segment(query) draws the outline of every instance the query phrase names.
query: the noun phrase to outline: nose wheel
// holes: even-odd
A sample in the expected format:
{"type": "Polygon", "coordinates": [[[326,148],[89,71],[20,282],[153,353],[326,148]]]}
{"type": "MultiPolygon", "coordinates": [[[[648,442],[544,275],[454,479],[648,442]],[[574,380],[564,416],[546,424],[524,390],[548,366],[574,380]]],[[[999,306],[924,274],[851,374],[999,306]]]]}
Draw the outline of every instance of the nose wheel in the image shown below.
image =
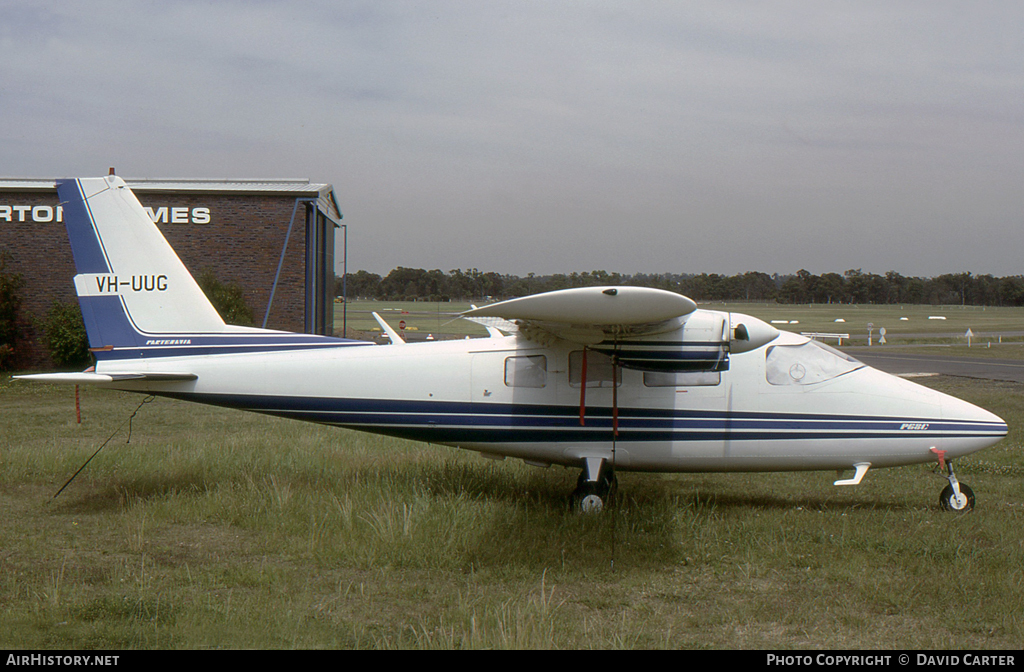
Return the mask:
{"type": "Polygon", "coordinates": [[[958,486],[959,492],[951,484],[946,486],[943,490],[940,496],[940,505],[944,511],[953,511],[964,512],[973,510],[975,503],[975,496],[971,488],[965,484],[959,482],[958,486]]]}
{"type": "Polygon", "coordinates": [[[973,510],[975,505],[975,496],[972,489],[968,485],[959,482],[954,472],[952,461],[945,460],[944,452],[936,451],[940,462],[940,468],[944,463],[948,470],[948,483],[942,491],[939,499],[940,507],[946,511],[967,512],[973,510]]]}

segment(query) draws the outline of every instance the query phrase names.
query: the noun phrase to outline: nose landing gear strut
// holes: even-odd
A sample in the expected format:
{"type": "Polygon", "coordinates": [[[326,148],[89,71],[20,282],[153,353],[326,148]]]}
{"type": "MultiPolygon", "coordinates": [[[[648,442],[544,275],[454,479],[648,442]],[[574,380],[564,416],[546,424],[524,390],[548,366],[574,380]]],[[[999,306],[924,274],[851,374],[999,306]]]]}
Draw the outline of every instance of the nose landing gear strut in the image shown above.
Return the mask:
{"type": "Polygon", "coordinates": [[[945,452],[932,448],[939,461],[940,469],[944,467],[948,469],[947,484],[940,494],[939,502],[942,509],[946,511],[952,511],[965,512],[973,510],[975,505],[975,496],[972,489],[968,485],[959,482],[954,472],[952,461],[946,461],[945,452]]]}

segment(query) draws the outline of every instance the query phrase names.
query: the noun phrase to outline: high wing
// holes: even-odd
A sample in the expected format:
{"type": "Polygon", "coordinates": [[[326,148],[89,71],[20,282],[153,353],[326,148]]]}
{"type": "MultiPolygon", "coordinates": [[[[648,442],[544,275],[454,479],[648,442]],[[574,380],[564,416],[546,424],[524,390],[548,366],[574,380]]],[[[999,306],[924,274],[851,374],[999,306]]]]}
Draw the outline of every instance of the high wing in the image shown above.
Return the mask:
{"type": "Polygon", "coordinates": [[[727,313],[698,310],[695,302],[687,297],[665,290],[641,287],[585,287],[555,291],[501,302],[463,312],[462,316],[470,319],[497,318],[514,321],[523,337],[543,345],[549,345],[559,339],[586,346],[615,358],[623,367],[653,371],[727,371],[730,352],[744,352],[774,339],[779,332],[759,320],[745,316],[742,322],[727,313]]]}
{"type": "Polygon", "coordinates": [[[585,287],[554,291],[500,302],[461,313],[465,317],[492,317],[518,321],[521,330],[527,324],[546,331],[559,338],[582,343],[595,342],[619,335],[634,335],[660,333],[678,328],[681,318],[696,310],[696,303],[687,297],[669,291],[642,287],[585,287]]]}

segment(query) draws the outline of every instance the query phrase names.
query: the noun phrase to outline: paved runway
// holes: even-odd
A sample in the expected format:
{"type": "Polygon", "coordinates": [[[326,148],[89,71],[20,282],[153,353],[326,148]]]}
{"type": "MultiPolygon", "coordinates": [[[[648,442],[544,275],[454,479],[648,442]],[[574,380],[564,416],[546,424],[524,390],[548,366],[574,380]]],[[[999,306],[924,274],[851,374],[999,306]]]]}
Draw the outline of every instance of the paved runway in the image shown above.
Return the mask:
{"type": "Polygon", "coordinates": [[[889,373],[901,374],[906,373],[935,373],[985,379],[1024,382],[1024,360],[1013,360],[961,357],[959,356],[945,357],[935,354],[913,354],[880,352],[880,348],[843,348],[852,356],[870,366],[889,373]]]}

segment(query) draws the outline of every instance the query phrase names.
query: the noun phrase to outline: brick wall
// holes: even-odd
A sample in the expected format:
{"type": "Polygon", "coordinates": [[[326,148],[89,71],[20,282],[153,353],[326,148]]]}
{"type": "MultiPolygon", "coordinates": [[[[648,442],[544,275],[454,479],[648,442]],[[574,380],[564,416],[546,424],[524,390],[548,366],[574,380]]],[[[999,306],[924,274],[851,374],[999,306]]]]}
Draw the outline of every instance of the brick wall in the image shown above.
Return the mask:
{"type": "MultiPolygon", "coordinates": [[[[255,326],[262,324],[296,197],[256,194],[201,194],[136,191],[139,201],[161,217],[157,225],[195,278],[209,268],[222,283],[238,282],[253,313],[255,326]],[[195,223],[206,218],[201,208],[209,209],[208,223],[195,223]],[[173,223],[175,217],[185,223],[173,223]]],[[[64,224],[54,215],[50,222],[32,221],[46,218],[46,209],[12,211],[10,222],[4,217],[6,205],[56,208],[56,191],[5,191],[0,191],[0,252],[9,254],[6,271],[20,273],[25,279],[21,317],[24,340],[15,367],[23,370],[52,367],[36,323],[43,318],[53,301],[76,301],[73,284],[75,268],[64,224]]],[[[305,208],[299,206],[268,322],[267,328],[303,332],[305,303],[305,208]]]]}

